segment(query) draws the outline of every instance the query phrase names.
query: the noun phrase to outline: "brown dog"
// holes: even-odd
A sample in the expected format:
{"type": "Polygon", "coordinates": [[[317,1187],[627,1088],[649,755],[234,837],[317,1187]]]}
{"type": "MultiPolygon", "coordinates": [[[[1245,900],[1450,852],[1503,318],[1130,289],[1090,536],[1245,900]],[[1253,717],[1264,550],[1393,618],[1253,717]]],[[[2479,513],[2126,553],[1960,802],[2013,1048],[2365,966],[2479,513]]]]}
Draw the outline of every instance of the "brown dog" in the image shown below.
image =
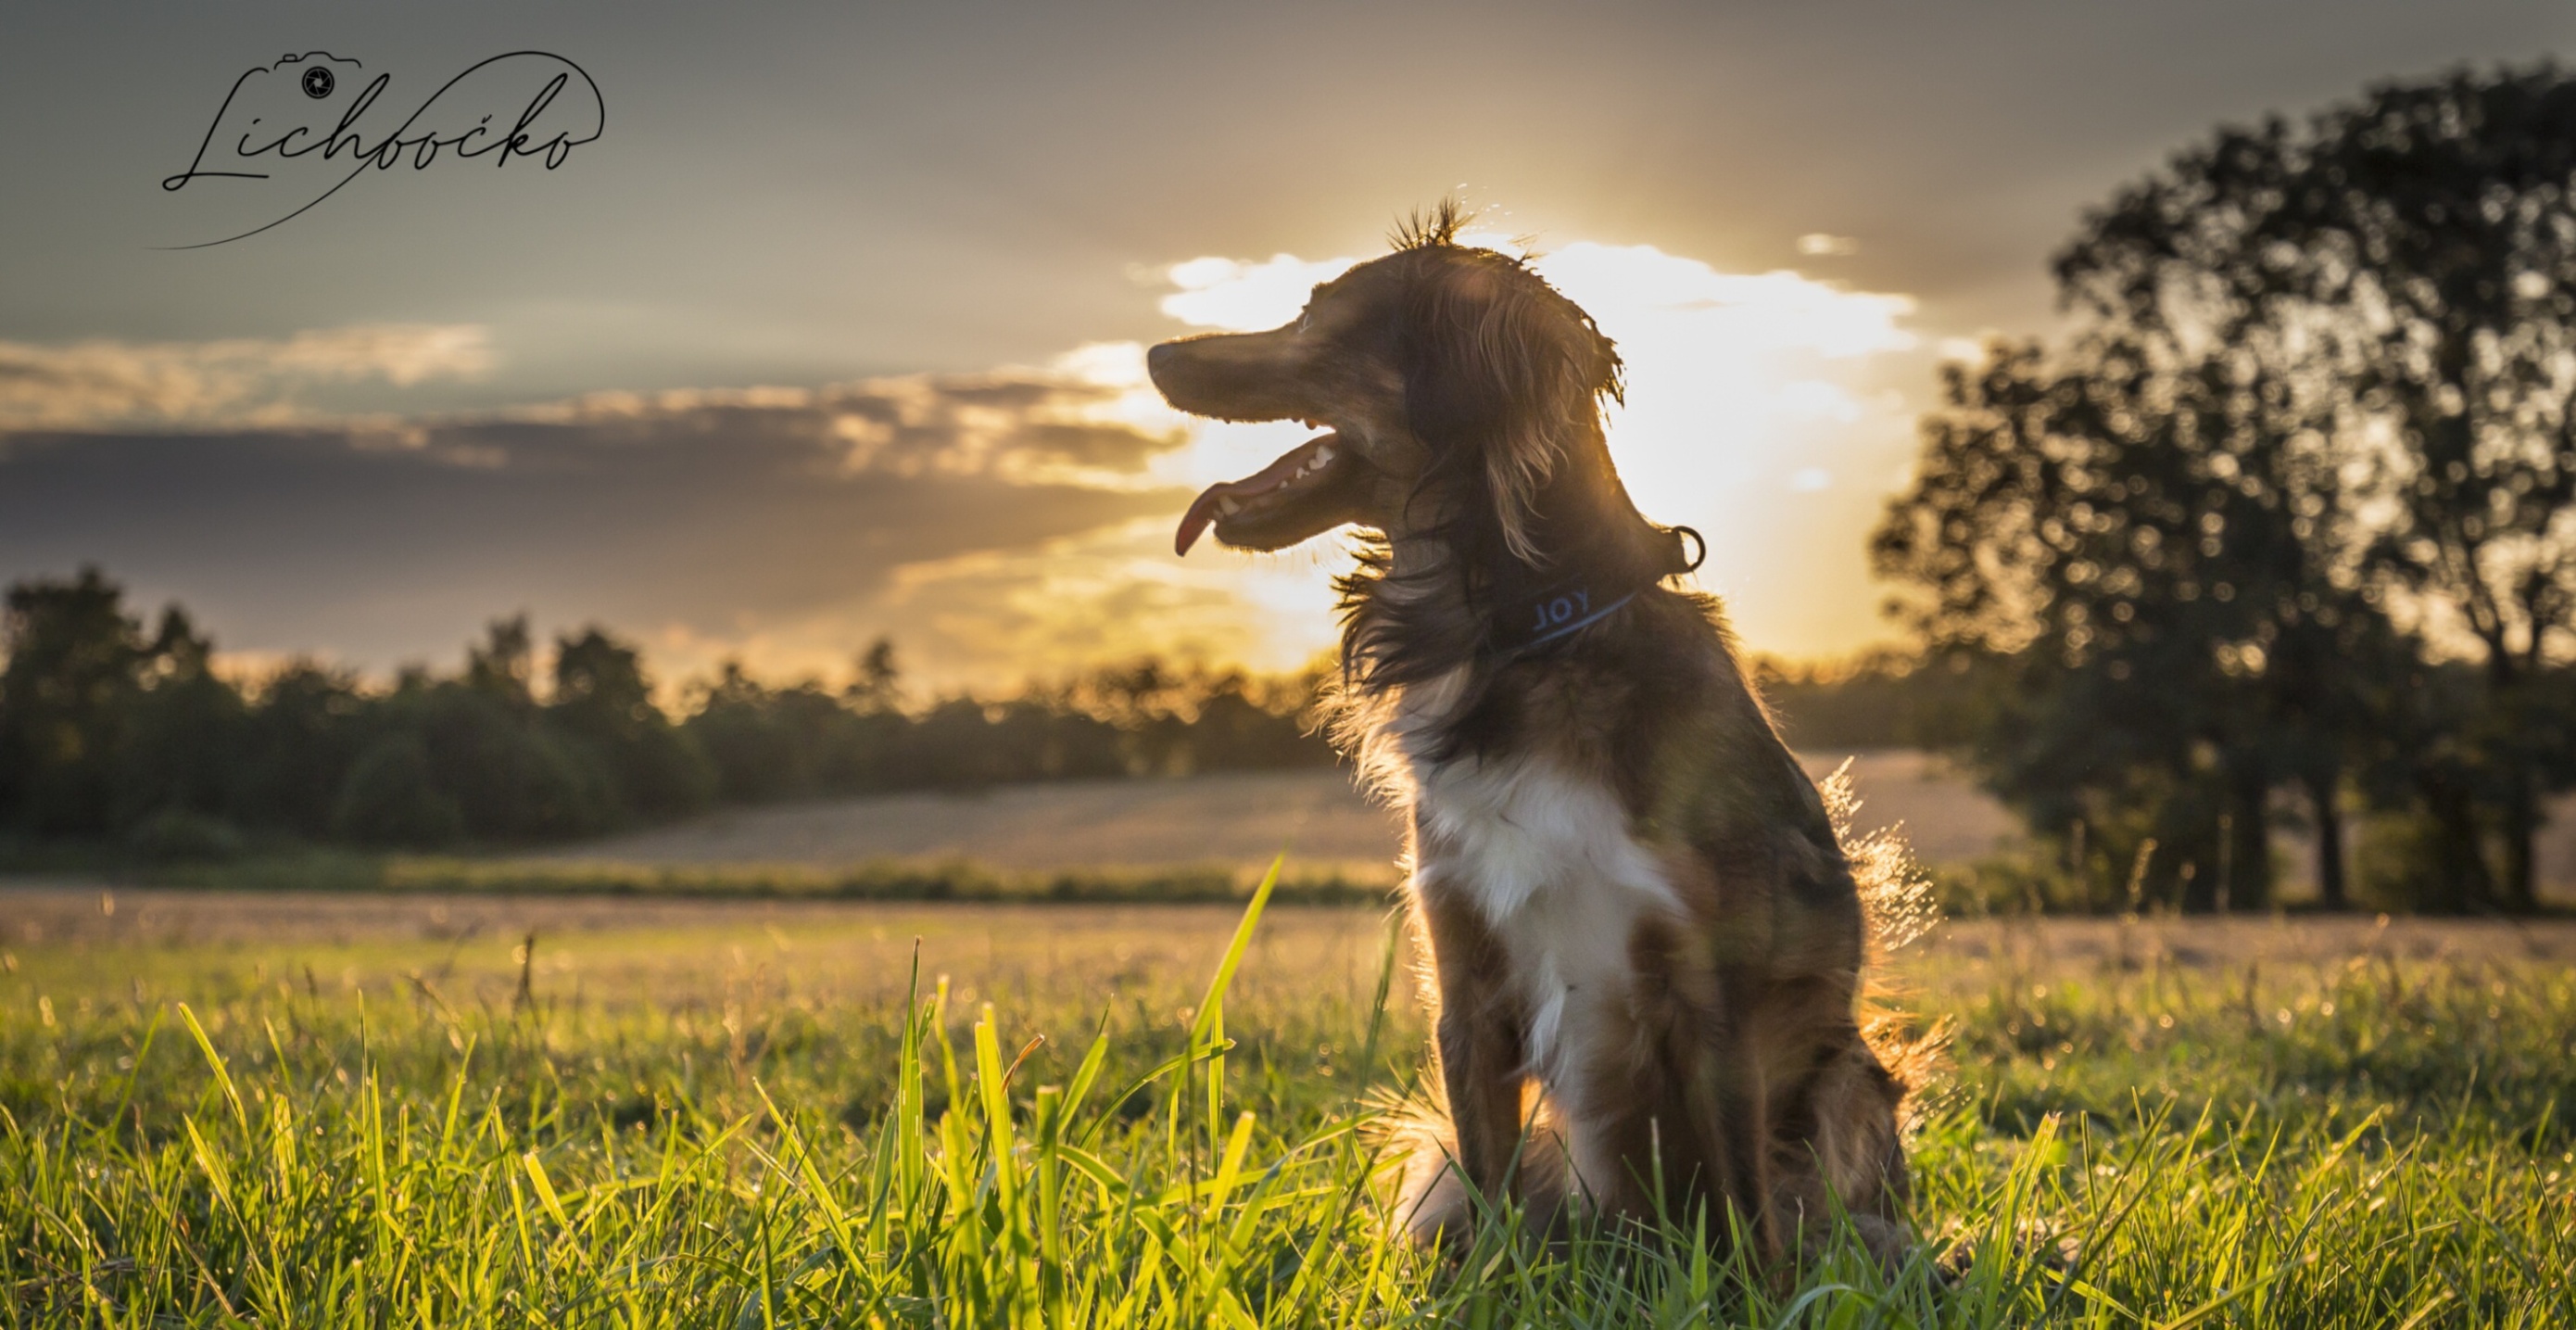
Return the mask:
{"type": "Polygon", "coordinates": [[[1599,407],[1619,392],[1620,359],[1587,315],[1513,257],[1457,243],[1458,211],[1448,205],[1399,234],[1396,251],[1318,287],[1298,320],[1265,333],[1194,337],[1152,348],[1152,379],[1176,408],[1230,420],[1299,419],[1328,429],[1254,476],[1207,489],[1179,525],[1182,553],[1211,525],[1224,545],[1273,551],[1351,522],[1375,531],[1344,591],[1344,737],[1384,794],[1410,812],[1410,890],[1435,959],[1438,1056],[1452,1129],[1454,1168],[1433,1154],[1402,1198],[1407,1225],[1426,1240],[1464,1224],[1475,1198],[1513,1190],[1546,1223],[1571,1204],[1614,1217],[1687,1216],[1702,1198],[1721,1199],[1765,1259],[1847,1212],[1884,1259],[1904,1250],[1897,1214],[1908,1184],[1894,1116],[1903,1091],[1859,1033],[1854,1010],[1864,950],[1863,908],[1827,811],[1744,679],[1714,600],[1661,585],[1689,567],[1680,534],[1641,518],[1612,467],[1599,407]]]}

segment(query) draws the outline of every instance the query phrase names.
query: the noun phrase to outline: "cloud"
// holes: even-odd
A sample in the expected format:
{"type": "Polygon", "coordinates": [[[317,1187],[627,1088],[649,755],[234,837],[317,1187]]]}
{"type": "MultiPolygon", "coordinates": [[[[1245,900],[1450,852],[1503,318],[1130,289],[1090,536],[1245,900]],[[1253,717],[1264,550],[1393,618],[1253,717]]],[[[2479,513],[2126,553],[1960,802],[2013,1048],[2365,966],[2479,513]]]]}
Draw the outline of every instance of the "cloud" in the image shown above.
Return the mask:
{"type": "Polygon", "coordinates": [[[1142,347],[1129,343],[1083,347],[1044,369],[1006,369],[984,374],[896,376],[822,388],[682,389],[653,394],[601,393],[442,426],[412,427],[399,434],[404,446],[451,452],[461,445],[484,449],[534,431],[572,431],[583,437],[648,444],[674,437],[720,439],[736,449],[764,442],[807,448],[842,477],[950,478],[1122,490],[1152,487],[1147,463],[1185,442],[1186,421],[1154,401],[1150,407],[1135,400],[1143,381],[1142,347]]]}
{"type": "MultiPolygon", "coordinates": [[[[691,650],[658,662],[666,673],[712,663],[713,652],[836,641],[839,660],[875,634],[1006,609],[989,579],[903,580],[906,568],[1033,567],[1042,554],[1178,510],[1185,497],[1154,478],[1151,465],[1184,437],[1132,400],[1142,351],[1093,348],[1057,366],[964,375],[913,375],[825,387],[605,394],[474,416],[259,427],[0,432],[0,577],[62,572],[97,562],[148,600],[178,597],[231,648],[271,654],[323,647],[365,668],[451,657],[490,616],[529,609],[543,628],[593,621],[691,650]]],[[[967,669],[964,652],[907,641],[908,653],[967,669]]]]}
{"type": "Polygon", "coordinates": [[[1297,316],[1313,287],[1356,265],[1357,259],[1302,260],[1285,253],[1262,262],[1205,256],[1176,264],[1166,270],[1166,278],[1177,290],[1161,299],[1160,308],[1164,314],[1194,327],[1247,331],[1276,327],[1297,316]]]}
{"type": "Polygon", "coordinates": [[[386,325],[304,331],[283,340],[242,339],[152,343],[92,340],[57,347],[0,341],[0,428],[93,428],[144,422],[208,425],[278,423],[300,415],[298,393],[317,383],[375,379],[406,387],[436,378],[477,376],[491,369],[493,358],[485,329],[470,325],[386,325]]]}

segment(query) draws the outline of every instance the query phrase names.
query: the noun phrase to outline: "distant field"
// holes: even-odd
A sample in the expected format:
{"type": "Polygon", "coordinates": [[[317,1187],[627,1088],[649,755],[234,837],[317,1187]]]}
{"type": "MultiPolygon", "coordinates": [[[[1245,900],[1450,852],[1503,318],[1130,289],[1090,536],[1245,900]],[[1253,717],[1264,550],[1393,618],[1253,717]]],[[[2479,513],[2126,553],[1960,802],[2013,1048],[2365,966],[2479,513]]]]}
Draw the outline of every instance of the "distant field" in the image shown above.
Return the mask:
{"type": "MultiPolygon", "coordinates": [[[[1400,834],[1395,820],[1363,799],[1341,771],[1209,775],[1182,779],[1071,782],[1007,787],[968,794],[911,794],[727,811],[681,825],[559,849],[544,858],[652,865],[772,863],[829,867],[881,859],[969,859],[998,869],[1149,868],[1199,864],[1264,865],[1284,848],[1305,871],[1332,870],[1363,880],[1388,875],[1400,834]]],[[[1923,753],[1897,751],[1860,754],[1852,760],[1866,827],[1902,820],[1925,862],[1953,862],[1989,853],[2017,829],[2010,813],[1923,753]]],[[[1807,765],[1821,777],[1842,760],[1811,758],[1807,765]]]]}
{"type": "MultiPolygon", "coordinates": [[[[507,996],[518,980],[517,948],[530,932],[540,939],[531,975],[547,997],[668,1006],[686,994],[754,977],[847,1001],[883,1003],[898,991],[918,939],[926,975],[953,974],[961,984],[1096,986],[1100,998],[1135,980],[1187,982],[1215,962],[1241,913],[1239,904],[1093,905],[618,898],[571,895],[312,894],[0,885],[0,982],[58,983],[79,991],[137,982],[186,999],[191,980],[253,972],[302,986],[302,967],[314,964],[324,986],[399,994],[423,974],[483,1002],[507,996]]],[[[1950,921],[1897,957],[1889,970],[1908,992],[1948,999],[1981,993],[1995,983],[2116,982],[2157,968],[2188,984],[2241,981],[2248,965],[2325,984],[2356,958],[2464,965],[2576,965],[2576,922],[2457,921],[2330,916],[2235,919],[2151,916],[2136,920],[2024,918],[1950,921]]],[[[1310,992],[1320,983],[1359,994],[1375,974],[1385,911],[1373,908],[1275,909],[1259,934],[1243,991],[1310,992]]],[[[1394,1002],[1408,1008],[1410,991],[1399,984],[1394,1002]]]]}
{"type": "Polygon", "coordinates": [[[1232,953],[1235,909],[0,889],[0,1325],[1128,1326],[2468,1326],[2576,1324],[2576,925],[2333,921],[1992,921],[1941,928],[1890,970],[1912,1023],[1954,1030],[1950,1068],[1931,1077],[1911,1154],[1926,1260],[1886,1273],[1835,1247],[1777,1279],[1689,1257],[1691,1235],[1588,1232],[1553,1250],[1511,1239],[1507,1214],[1454,1264],[1387,1243],[1369,1179],[1372,1095],[1419,1084],[1426,1040],[1409,958],[1373,908],[1274,909],[1232,953]],[[1928,1257],[1974,1251],[1964,1276],[1945,1285],[1928,1257]]]}
{"type": "MultiPolygon", "coordinates": [[[[0,886],[0,1029],[24,1038],[33,998],[51,993],[60,1012],[143,1014],[162,1001],[327,1000],[364,995],[394,1011],[436,1000],[489,1014],[512,1005],[524,971],[535,999],[571,1010],[684,1012],[770,1004],[873,1020],[902,996],[917,947],[925,982],[949,976],[963,1003],[992,1000],[1088,1025],[1106,1004],[1185,1002],[1216,964],[1241,913],[1236,904],[1086,905],[611,898],[588,896],[272,893],[0,886]]],[[[1927,1015],[1962,1015],[1985,1003],[2044,1017],[2059,1004],[2111,1003],[2081,1028],[2130,1052],[2155,1044],[2176,1055],[2214,1053],[2152,1021],[2159,1009],[2231,1013],[2265,1028],[2282,1009],[2330,1019],[2333,993],[2356,983],[2393,1002],[2426,995],[2418,970],[2504,1011],[2563,988],[2576,1001],[2576,921],[2451,921],[2335,916],[2222,919],[2153,916],[2135,920],[2026,918],[1949,921],[1893,958],[1882,974],[1892,992],[1927,1015]]],[[[1342,1010],[1365,1006],[1380,963],[1387,909],[1274,908],[1260,927],[1233,993],[1242,1012],[1277,1014],[1327,997],[1342,1010]]],[[[2576,1006],[2521,1034],[2542,1038],[2549,1065],[2490,1066],[2513,1075],[2576,1076],[2576,1006]]],[[[1409,951],[1390,995],[1393,1018],[1419,1033],[1409,951]]],[[[1396,1067],[1412,1066],[1408,1044],[1387,1046],[1396,1067]]],[[[1061,1057],[1071,1029],[1046,1026],[1059,1045],[1045,1057],[1061,1057]]],[[[2462,1032],[2465,1050],[2499,1031],[2462,1032]]]]}
{"type": "MultiPolygon", "coordinates": [[[[1369,804],[1338,770],[1017,785],[970,793],[921,793],[728,810],[670,827],[559,848],[534,857],[551,865],[605,864],[670,868],[761,865],[831,870],[868,862],[966,860],[1000,871],[1143,870],[1214,866],[1255,874],[1284,848],[1301,875],[1335,874],[1350,882],[1390,881],[1400,831],[1395,820],[1369,804]]],[[[1915,750],[1880,750],[1851,755],[1853,778],[1862,800],[1858,830],[1901,822],[1919,860],[1930,865],[1962,864],[1993,853],[2021,834],[2018,819],[1943,760],[1915,750]]],[[[2561,900],[2576,896],[2576,798],[2561,798],[2540,840],[2539,867],[2544,892],[2561,900]]],[[[2291,884],[2307,881],[2310,846],[2287,830],[2278,838],[2291,884]]],[[[1821,779],[1845,759],[1811,753],[1802,760],[1821,779]]]]}

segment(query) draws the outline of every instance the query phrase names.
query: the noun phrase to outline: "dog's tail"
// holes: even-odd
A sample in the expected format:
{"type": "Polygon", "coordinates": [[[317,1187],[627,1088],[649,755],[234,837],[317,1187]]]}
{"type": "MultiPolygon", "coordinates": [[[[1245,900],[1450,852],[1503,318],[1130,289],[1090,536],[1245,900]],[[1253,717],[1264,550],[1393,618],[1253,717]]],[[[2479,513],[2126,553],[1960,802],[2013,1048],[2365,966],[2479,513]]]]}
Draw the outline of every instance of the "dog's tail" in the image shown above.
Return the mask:
{"type": "Polygon", "coordinates": [[[1848,761],[1818,783],[1818,789],[1858,890],[1868,927],[1869,958],[1861,998],[1863,1041],[1905,1092],[1899,1111],[1900,1123],[1909,1134],[1950,1094],[1948,1049],[1953,1029],[1947,1021],[1924,1026],[1913,1014],[1887,960],[1936,927],[1942,918],[1931,880],[1916,859],[1901,822],[1863,833],[1855,825],[1860,802],[1848,761]]]}

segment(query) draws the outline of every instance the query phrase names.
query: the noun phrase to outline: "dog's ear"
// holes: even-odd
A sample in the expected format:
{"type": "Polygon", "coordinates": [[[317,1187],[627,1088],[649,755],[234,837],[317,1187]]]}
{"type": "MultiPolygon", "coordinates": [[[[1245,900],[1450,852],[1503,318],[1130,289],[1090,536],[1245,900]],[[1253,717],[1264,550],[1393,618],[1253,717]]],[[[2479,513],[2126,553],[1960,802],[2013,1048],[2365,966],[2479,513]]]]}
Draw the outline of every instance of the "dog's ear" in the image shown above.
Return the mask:
{"type": "Polygon", "coordinates": [[[1429,448],[1435,470],[1473,476],[1490,501],[1501,542],[1511,556],[1530,566],[1543,561],[1530,536],[1539,492],[1586,440],[1599,438],[1601,400],[1620,395],[1620,362],[1612,344],[1578,307],[1508,257],[1481,251],[1443,254],[1436,268],[1417,283],[1406,321],[1405,387],[1407,412],[1413,433],[1429,448]]]}

